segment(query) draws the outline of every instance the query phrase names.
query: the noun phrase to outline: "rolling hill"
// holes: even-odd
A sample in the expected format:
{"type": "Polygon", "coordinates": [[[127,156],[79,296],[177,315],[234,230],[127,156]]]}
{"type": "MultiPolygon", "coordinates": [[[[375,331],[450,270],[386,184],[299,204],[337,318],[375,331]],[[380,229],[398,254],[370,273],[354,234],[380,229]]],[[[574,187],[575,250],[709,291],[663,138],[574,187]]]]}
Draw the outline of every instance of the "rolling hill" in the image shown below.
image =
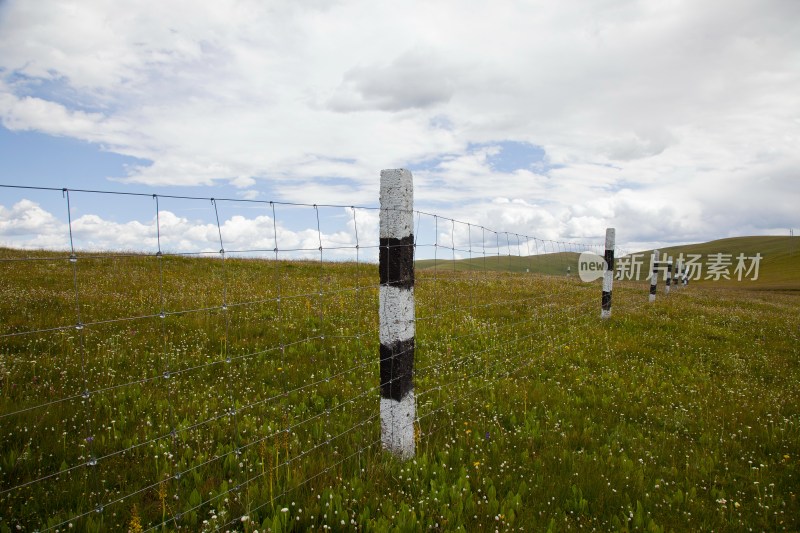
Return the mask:
{"type": "MultiPolygon", "coordinates": [[[[800,237],[778,236],[749,236],[721,239],[707,242],[662,248],[660,252],[676,259],[682,253],[686,258],[690,254],[700,254],[703,266],[702,279],[692,281],[702,285],[717,285],[721,287],[763,290],[800,290],[800,237]],[[706,268],[711,254],[730,254],[730,280],[721,279],[717,281],[707,278],[706,268]],[[734,272],[739,254],[749,258],[761,254],[758,280],[745,279],[737,281],[734,272]]],[[[423,271],[436,269],[441,271],[454,270],[458,271],[481,270],[509,272],[529,272],[548,275],[566,275],[568,267],[572,275],[577,275],[579,253],[561,252],[528,256],[495,256],[458,260],[421,260],[416,262],[416,267],[423,271]]],[[[639,279],[644,281],[652,250],[646,250],[634,253],[642,258],[644,264],[639,279]]]]}

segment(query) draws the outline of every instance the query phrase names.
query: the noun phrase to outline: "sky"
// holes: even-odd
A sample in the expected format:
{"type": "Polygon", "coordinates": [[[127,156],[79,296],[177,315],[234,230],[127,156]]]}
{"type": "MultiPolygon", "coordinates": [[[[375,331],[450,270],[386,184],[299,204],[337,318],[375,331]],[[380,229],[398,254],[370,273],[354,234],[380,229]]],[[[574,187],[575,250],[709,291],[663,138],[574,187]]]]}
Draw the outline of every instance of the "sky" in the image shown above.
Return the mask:
{"type": "Polygon", "coordinates": [[[69,200],[74,243],[80,249],[154,250],[161,228],[163,248],[182,252],[215,250],[221,234],[225,249],[273,249],[277,234],[280,249],[331,249],[373,244],[378,222],[375,210],[268,204],[274,202],[377,207],[380,169],[407,168],[414,172],[415,208],[470,223],[451,227],[427,215],[418,218],[418,231],[430,243],[449,243],[464,250],[478,245],[471,226],[559,241],[602,243],[606,227],[615,227],[619,247],[629,250],[747,235],[786,235],[800,225],[800,3],[795,0],[648,0],[514,1],[218,0],[214,1],[0,0],[0,184],[58,188],[54,191],[0,188],[0,246],[64,249],[70,244],[64,188],[143,193],[140,197],[71,192],[69,200]],[[169,195],[228,199],[217,202],[173,199],[169,195]]]}

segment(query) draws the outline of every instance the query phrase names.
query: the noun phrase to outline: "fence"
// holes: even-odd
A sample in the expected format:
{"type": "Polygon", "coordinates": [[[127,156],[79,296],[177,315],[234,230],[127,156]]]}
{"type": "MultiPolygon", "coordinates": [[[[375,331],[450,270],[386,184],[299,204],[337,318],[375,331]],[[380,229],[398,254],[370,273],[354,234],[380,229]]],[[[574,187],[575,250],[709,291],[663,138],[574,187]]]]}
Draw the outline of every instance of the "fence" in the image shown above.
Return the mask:
{"type": "MultiPolygon", "coordinates": [[[[250,522],[280,524],[291,494],[302,489],[318,493],[345,469],[366,469],[381,460],[384,446],[408,459],[438,431],[453,424],[452,408],[473,401],[567,344],[580,328],[611,312],[611,282],[606,274],[602,288],[577,281],[578,252],[601,253],[601,246],[551,241],[487,228],[412,209],[409,198],[380,208],[51,189],[13,188],[56,198],[67,212],[67,226],[49,225],[63,233],[61,246],[51,239],[48,251],[3,249],[2,359],[3,389],[0,417],[3,473],[0,494],[5,524],[43,531],[121,529],[135,519],[147,532],[165,527],[197,529],[213,515],[213,527],[227,529],[250,522]],[[99,195],[109,213],[137,203],[152,212],[151,224],[103,226],[118,231],[124,226],[138,235],[137,249],[100,252],[109,247],[95,234],[103,221],[81,213],[82,200],[99,195]],[[254,218],[241,217],[243,210],[253,210],[254,218]]],[[[619,285],[614,297],[615,312],[646,304],[647,285],[619,285]]],[[[410,186],[410,175],[389,173],[398,188],[410,186]]],[[[613,266],[613,235],[603,254],[613,266]]]]}

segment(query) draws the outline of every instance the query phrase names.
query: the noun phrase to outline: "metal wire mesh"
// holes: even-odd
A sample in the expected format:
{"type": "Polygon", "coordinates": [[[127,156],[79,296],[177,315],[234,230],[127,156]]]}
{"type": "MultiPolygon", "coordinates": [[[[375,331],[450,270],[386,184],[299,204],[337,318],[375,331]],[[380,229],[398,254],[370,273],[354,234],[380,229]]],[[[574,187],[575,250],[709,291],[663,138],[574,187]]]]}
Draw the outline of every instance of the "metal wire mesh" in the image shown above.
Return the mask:
{"type": "MultiPolygon", "coordinates": [[[[209,511],[225,506],[229,520],[220,527],[232,527],[244,517],[272,513],[290,493],[324,481],[347,464],[358,465],[379,459],[377,293],[377,208],[63,189],[31,188],[44,194],[62,194],[69,230],[59,251],[4,250],[0,265],[15,297],[4,304],[1,336],[4,378],[0,427],[4,460],[0,505],[13,510],[11,520],[27,528],[50,531],[101,524],[113,530],[122,525],[133,508],[138,508],[146,531],[179,526],[195,529],[209,511]],[[73,213],[89,195],[152,202],[152,246],[146,251],[100,252],[76,235],[73,213]],[[167,221],[178,208],[203,211],[207,215],[203,249],[180,249],[179,227],[167,221]],[[230,242],[241,242],[229,222],[244,209],[253,209],[270,232],[252,247],[231,247],[230,242]],[[29,512],[27,502],[48,500],[49,517],[29,512]],[[288,231],[285,220],[293,220],[303,231],[288,231]]],[[[443,427],[450,408],[535,367],[538,357],[564,345],[583,325],[596,319],[599,303],[598,287],[578,284],[576,256],[584,250],[599,253],[602,246],[551,241],[492,229],[417,210],[415,216],[417,363],[415,373],[418,406],[417,435],[422,442],[443,427]]]]}

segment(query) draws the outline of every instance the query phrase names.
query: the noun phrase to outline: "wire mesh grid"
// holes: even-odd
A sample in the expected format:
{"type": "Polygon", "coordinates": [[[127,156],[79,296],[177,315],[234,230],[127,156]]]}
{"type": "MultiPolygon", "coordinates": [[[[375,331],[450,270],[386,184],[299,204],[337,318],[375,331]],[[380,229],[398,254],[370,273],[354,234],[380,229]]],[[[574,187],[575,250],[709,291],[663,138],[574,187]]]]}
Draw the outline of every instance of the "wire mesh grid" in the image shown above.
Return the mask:
{"type": "MultiPolygon", "coordinates": [[[[64,244],[59,251],[4,251],[0,263],[7,285],[2,331],[3,392],[0,419],[3,459],[0,505],[10,510],[9,522],[40,531],[122,527],[134,512],[147,531],[165,527],[196,529],[210,512],[219,514],[218,528],[275,516],[291,493],[329,484],[345,466],[356,469],[381,460],[377,400],[380,387],[377,326],[377,208],[150,195],[133,195],[152,215],[147,253],[120,250],[102,253],[85,240],[72,217],[89,195],[129,201],[128,194],[62,189],[41,192],[61,195],[68,218],[64,244]],[[174,222],[180,209],[205,212],[204,247],[192,250],[182,245],[181,225],[174,222]],[[261,233],[245,248],[230,221],[245,209],[255,209],[261,233]],[[27,511],[28,501],[48,501],[49,517],[27,511]]],[[[600,253],[600,246],[561,242],[498,231],[428,213],[415,211],[416,296],[416,438],[422,447],[452,421],[451,410],[457,403],[482,398],[482,393],[535,366],[538,358],[568,343],[571,335],[596,317],[600,302],[597,287],[577,282],[577,254],[586,251],[600,253]]]]}

